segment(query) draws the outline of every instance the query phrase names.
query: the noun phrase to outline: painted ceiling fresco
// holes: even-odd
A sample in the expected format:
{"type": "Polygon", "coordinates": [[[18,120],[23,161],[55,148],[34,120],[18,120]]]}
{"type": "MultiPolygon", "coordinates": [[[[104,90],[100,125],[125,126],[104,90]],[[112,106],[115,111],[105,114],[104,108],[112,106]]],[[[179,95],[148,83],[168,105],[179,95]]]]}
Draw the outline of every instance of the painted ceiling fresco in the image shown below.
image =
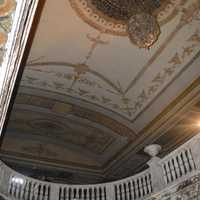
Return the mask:
{"type": "Polygon", "coordinates": [[[10,33],[12,24],[12,15],[14,15],[14,14],[16,3],[14,0],[2,0],[4,1],[0,1],[0,51],[0,61],[2,64],[4,54],[6,49],[5,50],[5,45],[8,38],[8,34],[10,33]]]}
{"type": "Polygon", "coordinates": [[[199,55],[200,47],[200,0],[175,0],[161,1],[161,7],[152,12],[157,16],[161,29],[161,34],[157,42],[149,49],[140,49],[133,45],[127,36],[125,18],[115,12],[107,15],[106,7],[102,6],[103,11],[96,9],[90,0],[59,0],[61,1],[48,0],[44,5],[27,61],[7,128],[1,150],[1,156],[11,162],[12,158],[18,161],[40,163],[40,165],[47,165],[53,169],[61,168],[76,174],[85,174],[98,177],[102,180],[106,179],[118,179],[132,174],[142,169],[149,158],[141,151],[145,145],[154,142],[162,144],[163,148],[162,156],[199,131],[197,127],[190,128],[192,123],[187,121],[188,117],[198,118],[200,116],[197,104],[199,100],[200,72],[200,59],[199,55]],[[181,126],[188,123],[191,124],[186,128],[181,126]]]}

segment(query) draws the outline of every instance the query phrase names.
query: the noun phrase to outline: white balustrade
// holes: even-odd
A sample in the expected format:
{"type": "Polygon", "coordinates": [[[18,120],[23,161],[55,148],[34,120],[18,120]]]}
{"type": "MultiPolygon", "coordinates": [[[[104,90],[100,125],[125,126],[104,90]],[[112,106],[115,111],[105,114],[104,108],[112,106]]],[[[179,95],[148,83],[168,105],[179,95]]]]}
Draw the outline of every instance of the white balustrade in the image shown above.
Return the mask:
{"type": "Polygon", "coordinates": [[[58,184],[36,180],[37,179],[30,178],[16,172],[8,167],[2,162],[0,160],[0,193],[13,200],[85,200],[133,200],[144,199],[168,187],[189,176],[190,174],[199,173],[200,166],[200,135],[198,135],[162,159],[156,157],[156,154],[152,154],[153,156],[148,163],[149,168],[140,173],[128,178],[113,182],[101,184],[87,185],[68,185],[58,184]]]}
{"type": "Polygon", "coordinates": [[[152,193],[152,187],[151,183],[152,183],[151,179],[151,175],[149,170],[145,170],[145,171],[132,177],[119,181],[113,182],[114,189],[115,193],[115,199],[117,200],[121,200],[138,199],[146,196],[152,193]]]}
{"type": "MultiPolygon", "coordinates": [[[[196,170],[197,168],[195,162],[195,158],[193,152],[192,154],[192,149],[195,148],[196,148],[195,145],[190,145],[195,143],[192,142],[197,139],[198,140],[199,139],[199,135],[198,135],[191,140],[186,143],[177,149],[161,160],[159,164],[162,166],[164,177],[165,184],[169,184],[174,182],[179,179],[196,170]]],[[[196,145],[199,145],[198,142],[196,145]]]]}

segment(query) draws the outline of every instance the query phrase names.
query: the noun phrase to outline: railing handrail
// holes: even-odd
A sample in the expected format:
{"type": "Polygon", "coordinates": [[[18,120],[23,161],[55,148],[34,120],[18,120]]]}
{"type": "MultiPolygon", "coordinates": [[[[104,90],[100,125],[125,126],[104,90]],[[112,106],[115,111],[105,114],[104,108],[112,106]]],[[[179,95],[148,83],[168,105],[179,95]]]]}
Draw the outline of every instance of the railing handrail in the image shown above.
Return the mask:
{"type": "Polygon", "coordinates": [[[193,141],[197,139],[200,139],[200,134],[198,134],[196,135],[180,146],[176,149],[171,152],[165,156],[160,160],[160,164],[162,164],[162,163],[167,161],[171,159],[174,155],[176,155],[182,151],[183,150],[188,148],[189,146],[190,148],[191,141],[193,141]]]}
{"type": "Polygon", "coordinates": [[[43,184],[54,185],[62,187],[67,187],[67,186],[72,188],[77,187],[75,188],[80,188],[97,187],[116,184],[118,183],[121,183],[141,177],[149,172],[150,172],[150,170],[149,168],[141,172],[129,177],[122,179],[114,181],[104,183],[94,184],[82,184],[84,185],[76,184],[67,184],[55,183],[51,182],[43,181],[30,177],[24,175],[16,171],[10,167],[8,166],[0,160],[0,168],[2,164],[6,169],[7,169],[11,171],[12,176],[18,176],[22,178],[26,179],[28,178],[29,180],[36,181],[39,183],[43,184]]]}
{"type": "MultiPolygon", "coordinates": [[[[140,199],[146,197],[162,190],[166,187],[176,183],[189,175],[199,171],[200,167],[200,160],[199,156],[200,150],[200,134],[195,136],[191,139],[163,158],[161,159],[157,158],[152,158],[150,162],[148,162],[149,168],[139,173],[129,177],[119,180],[111,182],[96,184],[87,184],[83,185],[69,184],[54,183],[45,181],[38,180],[34,178],[28,177],[16,171],[9,167],[0,160],[0,170],[1,174],[6,174],[9,187],[7,187],[12,189],[10,194],[8,190],[8,195],[15,195],[15,190],[20,190],[16,183],[13,186],[12,179],[14,177],[24,179],[24,183],[31,184],[28,190],[30,192],[34,195],[35,191],[32,187],[34,185],[45,187],[47,189],[44,189],[42,195],[46,195],[46,190],[48,190],[48,196],[54,195],[56,190],[57,197],[53,196],[46,200],[72,200],[68,198],[66,192],[77,191],[72,194],[76,196],[78,190],[82,191],[86,190],[87,196],[91,190],[95,193],[96,190],[101,193],[100,196],[105,194],[104,199],[95,198],[91,200],[126,200],[126,192],[129,192],[129,195],[134,195],[134,199],[140,199]],[[7,171],[9,173],[3,173],[7,171]]],[[[97,198],[99,194],[95,194],[97,198]]],[[[38,191],[36,187],[36,194],[38,191]]],[[[39,191],[38,195],[41,193],[39,191]]]]}
{"type": "Polygon", "coordinates": [[[141,172],[129,177],[122,179],[110,182],[109,184],[112,184],[123,183],[127,181],[130,181],[134,179],[139,179],[137,178],[142,177],[148,173],[150,173],[150,168],[149,168],[145,170],[144,170],[141,172]]]}

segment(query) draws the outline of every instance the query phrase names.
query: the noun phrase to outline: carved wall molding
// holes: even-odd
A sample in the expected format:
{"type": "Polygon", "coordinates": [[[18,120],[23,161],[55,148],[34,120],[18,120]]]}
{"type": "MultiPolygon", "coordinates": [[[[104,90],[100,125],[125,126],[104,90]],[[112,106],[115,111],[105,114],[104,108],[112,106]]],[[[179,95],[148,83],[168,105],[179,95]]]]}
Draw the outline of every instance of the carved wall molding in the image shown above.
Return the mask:
{"type": "MultiPolygon", "coordinates": [[[[104,32],[115,35],[123,36],[127,36],[126,25],[126,21],[130,14],[127,10],[127,8],[124,8],[114,7],[110,1],[102,1],[100,2],[88,0],[70,0],[71,5],[79,16],[80,17],[87,23],[93,27],[103,32],[104,32]],[[101,7],[98,10],[97,7],[101,7]],[[110,7],[108,5],[109,3],[110,7]]],[[[176,7],[183,1],[179,0],[170,0],[168,1],[162,1],[162,5],[159,9],[155,10],[154,11],[154,12],[157,16],[159,23],[162,25],[166,23],[176,15],[177,13],[176,7]]],[[[131,1],[127,2],[128,5],[131,1]]],[[[115,3],[117,2],[113,2],[113,4],[115,3]]],[[[120,1],[116,1],[119,2],[120,4],[120,1]]]]}
{"type": "Polygon", "coordinates": [[[36,9],[37,5],[39,1],[37,0],[17,0],[15,10],[13,4],[15,3],[11,0],[6,0],[0,7],[0,16],[9,16],[9,20],[2,25],[6,28],[11,26],[11,32],[9,28],[5,34],[5,30],[0,32],[2,36],[0,40],[3,44],[7,37],[8,37],[7,41],[3,49],[3,60],[1,64],[0,71],[0,133],[1,133],[4,123],[12,93],[19,68],[25,47],[36,9]]]}

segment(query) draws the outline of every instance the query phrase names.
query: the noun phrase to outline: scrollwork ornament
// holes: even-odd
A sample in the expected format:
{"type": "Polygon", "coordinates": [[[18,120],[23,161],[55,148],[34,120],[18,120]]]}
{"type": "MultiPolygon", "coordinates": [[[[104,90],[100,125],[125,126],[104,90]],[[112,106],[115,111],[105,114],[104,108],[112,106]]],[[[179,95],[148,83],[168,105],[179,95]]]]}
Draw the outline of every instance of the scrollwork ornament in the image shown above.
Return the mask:
{"type": "Polygon", "coordinates": [[[10,14],[13,10],[15,6],[15,1],[13,0],[5,0],[0,3],[0,22],[1,26],[0,35],[0,45],[5,44],[5,43],[7,40],[7,35],[9,31],[8,29],[10,28],[10,20],[8,20],[10,14]]]}

